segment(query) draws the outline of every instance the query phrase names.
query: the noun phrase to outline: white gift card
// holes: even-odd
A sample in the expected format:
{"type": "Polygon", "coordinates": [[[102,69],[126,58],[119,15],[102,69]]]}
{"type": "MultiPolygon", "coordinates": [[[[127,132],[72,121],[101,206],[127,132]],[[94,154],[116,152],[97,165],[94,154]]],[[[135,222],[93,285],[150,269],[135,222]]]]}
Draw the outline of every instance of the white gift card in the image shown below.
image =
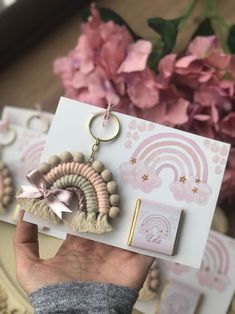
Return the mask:
{"type": "MultiPolygon", "coordinates": [[[[11,174],[13,180],[13,184],[15,188],[23,184],[28,184],[26,177],[29,171],[34,169],[37,167],[39,160],[44,148],[46,141],[46,135],[11,124],[11,127],[15,129],[16,133],[16,140],[10,145],[4,148],[2,154],[2,158],[9,170],[11,174]]],[[[0,214],[0,220],[5,221],[11,223],[15,223],[14,219],[12,218],[16,204],[15,199],[13,194],[13,199],[11,203],[7,206],[7,210],[5,214],[0,214]]]]}
{"type": "MultiPolygon", "coordinates": [[[[198,268],[201,262],[220,188],[229,151],[230,145],[146,121],[126,115],[117,113],[121,126],[120,136],[114,141],[102,144],[95,158],[101,160],[112,173],[118,184],[121,201],[121,214],[113,224],[113,232],[99,235],[95,234],[73,232],[64,225],[53,225],[45,221],[44,225],[57,230],[70,233],[125,249],[165,259],[198,268]],[[171,206],[181,208],[184,214],[176,255],[170,256],[126,245],[128,238],[137,198],[159,202],[171,206]]],[[[53,154],[60,154],[64,151],[83,152],[87,158],[91,155],[91,150],[94,140],[89,132],[88,123],[93,114],[102,111],[96,107],[65,98],[61,98],[51,126],[44,152],[40,161],[46,161],[53,154]]],[[[39,223],[39,219],[27,213],[25,219],[34,223],[39,223]]],[[[160,230],[159,225],[150,227],[160,230]]]]}
{"type": "MultiPolygon", "coordinates": [[[[214,231],[210,231],[205,251],[203,257],[200,269],[199,270],[189,267],[166,261],[158,261],[160,273],[160,277],[161,284],[155,301],[137,301],[135,308],[147,314],[153,314],[157,313],[161,292],[164,286],[167,281],[175,280],[189,286],[194,289],[200,292],[202,296],[202,301],[199,308],[198,314],[226,314],[235,291],[235,240],[231,238],[214,231]]],[[[168,305],[174,308],[173,302],[175,302],[175,308],[180,303],[183,308],[185,299],[172,298],[172,301],[168,305]]],[[[168,313],[173,313],[173,309],[172,311],[168,313]]],[[[180,314],[184,312],[181,310],[180,314]]]]}

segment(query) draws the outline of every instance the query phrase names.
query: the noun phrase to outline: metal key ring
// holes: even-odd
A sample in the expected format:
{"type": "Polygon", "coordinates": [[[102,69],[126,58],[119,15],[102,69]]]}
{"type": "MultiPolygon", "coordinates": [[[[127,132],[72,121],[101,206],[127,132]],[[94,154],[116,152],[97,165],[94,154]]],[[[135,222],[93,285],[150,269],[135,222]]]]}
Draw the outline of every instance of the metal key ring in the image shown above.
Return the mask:
{"type": "Polygon", "coordinates": [[[48,118],[42,118],[41,115],[37,114],[33,114],[35,115],[32,115],[27,119],[26,124],[27,128],[34,130],[33,129],[31,126],[32,121],[36,119],[39,120],[41,120],[45,125],[44,129],[42,129],[43,134],[44,133],[47,133],[50,127],[50,123],[48,118]]]}
{"type": "Polygon", "coordinates": [[[9,133],[11,135],[9,140],[4,142],[0,142],[0,147],[3,148],[10,145],[15,141],[16,137],[16,130],[14,128],[10,127],[9,127],[7,131],[4,133],[9,133]]]}
{"type": "Polygon", "coordinates": [[[101,142],[107,142],[111,141],[115,139],[119,136],[120,132],[121,126],[120,122],[116,115],[114,115],[111,111],[109,114],[110,119],[113,119],[117,127],[117,131],[116,132],[112,137],[105,139],[106,138],[101,138],[95,135],[95,134],[92,130],[92,125],[96,118],[98,118],[100,116],[104,115],[103,111],[98,113],[92,116],[90,120],[89,121],[89,125],[88,123],[89,130],[92,136],[95,140],[99,140],[101,142]]]}

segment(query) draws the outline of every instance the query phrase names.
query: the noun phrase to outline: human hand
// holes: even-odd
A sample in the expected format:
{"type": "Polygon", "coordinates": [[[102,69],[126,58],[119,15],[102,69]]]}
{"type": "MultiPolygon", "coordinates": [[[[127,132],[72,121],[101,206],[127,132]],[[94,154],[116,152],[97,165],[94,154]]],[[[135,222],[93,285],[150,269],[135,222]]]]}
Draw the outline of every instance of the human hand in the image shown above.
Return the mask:
{"type": "Polygon", "coordinates": [[[38,289],[50,285],[60,283],[71,282],[88,281],[110,283],[137,289],[141,288],[147,275],[149,269],[154,259],[153,258],[103,244],[76,236],[68,235],[55,256],[46,260],[41,259],[39,255],[38,230],[36,225],[29,223],[23,221],[24,211],[19,212],[19,218],[14,239],[14,246],[16,261],[16,274],[19,282],[25,291],[29,294],[38,289]]]}

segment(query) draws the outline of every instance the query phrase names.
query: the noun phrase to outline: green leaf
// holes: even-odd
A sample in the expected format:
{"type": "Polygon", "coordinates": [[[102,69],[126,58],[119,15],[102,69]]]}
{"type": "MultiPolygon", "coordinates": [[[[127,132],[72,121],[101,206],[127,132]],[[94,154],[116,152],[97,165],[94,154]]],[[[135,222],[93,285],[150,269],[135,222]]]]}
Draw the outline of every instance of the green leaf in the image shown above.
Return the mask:
{"type": "Polygon", "coordinates": [[[148,19],[148,25],[160,35],[163,43],[163,47],[161,53],[160,53],[158,58],[160,58],[167,54],[169,54],[173,49],[175,45],[178,33],[180,23],[181,23],[184,18],[185,17],[181,17],[174,19],[170,20],[166,20],[162,18],[157,17],[148,19]]]}
{"type": "Polygon", "coordinates": [[[201,23],[200,23],[198,27],[194,33],[192,37],[192,39],[196,37],[197,36],[207,36],[214,35],[215,33],[212,26],[211,21],[211,19],[209,18],[204,19],[201,23]]]}
{"type": "MultiPolygon", "coordinates": [[[[135,40],[141,39],[141,37],[135,33],[121,16],[116,13],[112,10],[107,8],[98,8],[101,18],[104,22],[107,22],[111,20],[115,22],[117,24],[121,26],[124,25],[129,31],[135,40]]],[[[90,7],[83,9],[80,15],[83,22],[87,22],[90,15],[91,15],[90,8],[90,7]]]]}
{"type": "Polygon", "coordinates": [[[231,53],[235,53],[235,24],[231,26],[229,32],[228,36],[227,41],[228,46],[231,53]]]}

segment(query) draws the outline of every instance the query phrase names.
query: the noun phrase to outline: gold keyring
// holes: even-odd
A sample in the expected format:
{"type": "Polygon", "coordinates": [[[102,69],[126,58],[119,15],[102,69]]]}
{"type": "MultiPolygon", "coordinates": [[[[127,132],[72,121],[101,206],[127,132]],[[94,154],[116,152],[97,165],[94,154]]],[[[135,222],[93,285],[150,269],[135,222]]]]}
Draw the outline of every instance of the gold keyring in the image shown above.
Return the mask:
{"type": "Polygon", "coordinates": [[[16,130],[14,128],[10,127],[9,127],[7,131],[8,132],[12,133],[11,134],[11,135],[10,139],[6,142],[1,143],[0,141],[0,147],[2,148],[10,145],[15,141],[16,137],[16,130]]]}
{"type": "Polygon", "coordinates": [[[90,120],[88,125],[89,129],[89,130],[91,134],[95,140],[99,140],[101,142],[107,142],[111,141],[115,139],[119,136],[120,132],[121,126],[120,122],[116,115],[114,115],[111,111],[109,114],[110,117],[114,119],[115,123],[117,126],[117,131],[115,135],[109,138],[105,139],[100,138],[96,136],[92,130],[92,125],[95,119],[100,116],[104,115],[103,111],[98,113],[92,116],[90,120]]]}
{"type": "Polygon", "coordinates": [[[47,133],[48,129],[49,131],[50,124],[49,120],[47,118],[41,119],[43,118],[39,115],[37,114],[33,114],[35,115],[31,115],[27,120],[26,123],[27,128],[34,130],[33,129],[31,126],[32,121],[36,119],[39,120],[41,120],[45,125],[45,129],[42,129],[43,134],[44,133],[47,133]]]}

